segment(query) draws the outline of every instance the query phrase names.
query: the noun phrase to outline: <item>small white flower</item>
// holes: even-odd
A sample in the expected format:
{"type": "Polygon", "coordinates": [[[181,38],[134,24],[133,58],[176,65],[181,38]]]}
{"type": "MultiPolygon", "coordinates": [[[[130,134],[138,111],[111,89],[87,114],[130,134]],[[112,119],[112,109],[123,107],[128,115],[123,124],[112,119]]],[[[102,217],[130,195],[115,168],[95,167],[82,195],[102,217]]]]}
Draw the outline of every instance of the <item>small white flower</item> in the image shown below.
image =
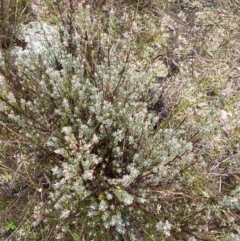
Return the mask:
{"type": "Polygon", "coordinates": [[[93,170],[87,170],[89,171],[85,171],[83,176],[84,178],[84,179],[88,180],[92,180],[94,176],[93,175],[93,170]]]}
{"type": "Polygon", "coordinates": [[[92,139],[93,143],[98,143],[99,141],[98,136],[97,138],[96,134],[94,134],[92,139]]]}
{"type": "Polygon", "coordinates": [[[100,162],[99,158],[98,157],[94,155],[92,161],[95,165],[99,164],[100,162]]]}
{"type": "Polygon", "coordinates": [[[127,199],[125,202],[125,204],[129,205],[133,203],[133,199],[127,199]]]}
{"type": "Polygon", "coordinates": [[[72,128],[70,126],[66,126],[62,128],[62,132],[66,134],[67,135],[71,134],[72,130],[72,128]]]}
{"type": "Polygon", "coordinates": [[[99,207],[100,212],[101,211],[105,211],[107,208],[107,203],[103,200],[101,200],[99,207]]]}
{"type": "Polygon", "coordinates": [[[59,154],[63,153],[62,152],[61,149],[56,149],[54,152],[54,153],[59,154]]]}
{"type": "Polygon", "coordinates": [[[53,169],[52,167],[52,171],[54,175],[58,175],[59,173],[59,169],[56,165],[53,169]]]}
{"type": "Polygon", "coordinates": [[[165,227],[164,225],[163,229],[168,230],[172,229],[171,228],[171,225],[168,220],[165,222],[165,227]]]}
{"type": "Polygon", "coordinates": [[[8,99],[10,103],[15,103],[16,101],[16,99],[13,93],[11,92],[9,92],[7,96],[8,99]]]}
{"type": "Polygon", "coordinates": [[[85,144],[83,147],[83,150],[87,151],[91,148],[92,144],[91,143],[87,143],[89,144],[85,144]]]}

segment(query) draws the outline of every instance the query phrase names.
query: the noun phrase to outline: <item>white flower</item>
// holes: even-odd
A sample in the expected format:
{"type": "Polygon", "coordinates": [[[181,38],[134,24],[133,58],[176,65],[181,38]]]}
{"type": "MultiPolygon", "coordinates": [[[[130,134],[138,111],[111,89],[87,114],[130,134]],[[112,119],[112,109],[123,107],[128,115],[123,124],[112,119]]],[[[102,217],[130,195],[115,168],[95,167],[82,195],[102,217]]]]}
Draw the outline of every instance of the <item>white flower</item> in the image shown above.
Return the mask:
{"type": "Polygon", "coordinates": [[[92,138],[93,143],[98,143],[99,141],[99,140],[96,134],[94,134],[92,138]]]}
{"type": "Polygon", "coordinates": [[[123,176],[121,181],[122,185],[126,187],[129,186],[129,185],[131,181],[131,180],[129,175],[125,175],[123,176]]]}
{"type": "Polygon", "coordinates": [[[107,203],[103,200],[101,200],[99,207],[100,212],[101,211],[105,211],[107,208],[107,203]]]}
{"type": "Polygon", "coordinates": [[[133,203],[133,198],[131,198],[133,197],[129,198],[125,200],[125,204],[129,205],[133,203]]]}
{"type": "Polygon", "coordinates": [[[165,224],[163,228],[165,230],[170,230],[171,229],[171,225],[168,220],[165,222],[165,224]]]}
{"type": "Polygon", "coordinates": [[[62,150],[61,149],[58,149],[54,150],[54,153],[59,154],[63,153],[62,152],[62,150]]]}
{"type": "Polygon", "coordinates": [[[95,165],[99,164],[101,161],[101,159],[100,159],[95,155],[94,154],[92,161],[95,165]]]}
{"type": "Polygon", "coordinates": [[[66,126],[62,128],[62,132],[66,134],[67,135],[68,135],[72,132],[72,128],[70,126],[66,126]]]}
{"type": "Polygon", "coordinates": [[[56,165],[53,169],[52,167],[52,171],[54,175],[60,174],[59,173],[59,169],[56,165]]]}
{"type": "Polygon", "coordinates": [[[93,175],[93,170],[87,170],[89,171],[85,171],[83,175],[83,178],[86,180],[92,180],[94,176],[93,175]]]}
{"type": "Polygon", "coordinates": [[[83,150],[87,151],[91,148],[92,144],[90,143],[83,145],[83,150]]]}
{"type": "Polygon", "coordinates": [[[7,96],[8,99],[10,103],[15,103],[16,101],[14,94],[11,92],[9,92],[7,96]]]}
{"type": "Polygon", "coordinates": [[[159,221],[156,225],[156,229],[160,231],[160,230],[163,231],[166,236],[170,236],[170,232],[171,228],[172,225],[170,224],[168,220],[164,223],[161,221],[159,221]]]}

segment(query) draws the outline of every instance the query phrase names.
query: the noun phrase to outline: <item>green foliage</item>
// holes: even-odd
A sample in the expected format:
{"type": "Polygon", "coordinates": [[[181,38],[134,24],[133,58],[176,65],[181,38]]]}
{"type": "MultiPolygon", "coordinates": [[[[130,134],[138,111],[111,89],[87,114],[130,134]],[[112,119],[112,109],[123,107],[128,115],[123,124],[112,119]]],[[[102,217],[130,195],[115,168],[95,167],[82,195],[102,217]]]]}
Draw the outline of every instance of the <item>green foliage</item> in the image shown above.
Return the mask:
{"type": "Polygon", "coordinates": [[[12,231],[16,229],[16,227],[13,221],[14,220],[9,220],[11,221],[8,221],[4,224],[3,229],[5,232],[12,231]]]}
{"type": "Polygon", "coordinates": [[[4,172],[2,176],[1,174],[1,178],[5,181],[8,182],[12,179],[12,175],[6,172],[4,172]]]}

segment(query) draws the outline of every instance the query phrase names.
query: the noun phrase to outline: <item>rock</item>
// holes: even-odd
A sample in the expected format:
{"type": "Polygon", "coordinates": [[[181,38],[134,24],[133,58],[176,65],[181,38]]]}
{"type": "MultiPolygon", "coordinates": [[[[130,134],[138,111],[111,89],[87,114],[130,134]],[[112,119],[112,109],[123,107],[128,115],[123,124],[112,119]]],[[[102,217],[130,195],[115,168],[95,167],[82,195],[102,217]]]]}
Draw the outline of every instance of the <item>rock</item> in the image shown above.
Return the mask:
{"type": "MultiPolygon", "coordinates": [[[[39,54],[43,53],[45,51],[52,45],[56,42],[55,40],[59,38],[59,34],[58,30],[56,26],[52,26],[44,22],[31,22],[27,24],[22,26],[20,30],[20,33],[18,37],[19,43],[23,43],[21,44],[16,44],[16,45],[11,51],[11,57],[14,63],[16,60],[21,61],[27,58],[31,58],[32,53],[39,54]]],[[[0,59],[3,57],[2,50],[0,53],[0,59]]]]}

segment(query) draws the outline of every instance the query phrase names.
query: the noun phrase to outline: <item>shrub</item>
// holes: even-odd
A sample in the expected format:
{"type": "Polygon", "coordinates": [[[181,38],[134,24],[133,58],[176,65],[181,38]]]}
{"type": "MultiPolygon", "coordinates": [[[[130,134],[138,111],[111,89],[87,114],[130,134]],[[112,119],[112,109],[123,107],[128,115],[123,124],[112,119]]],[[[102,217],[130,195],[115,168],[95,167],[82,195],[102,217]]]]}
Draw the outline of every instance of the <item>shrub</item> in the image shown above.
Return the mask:
{"type": "MultiPolygon", "coordinates": [[[[124,15],[121,19],[116,19],[113,8],[108,14],[107,23],[99,23],[100,16],[91,14],[91,8],[62,1],[56,7],[58,11],[57,32],[53,41],[46,36],[45,46],[40,53],[30,48],[28,55],[20,56],[14,62],[14,69],[7,69],[6,62],[1,61],[1,84],[3,91],[0,96],[1,105],[0,110],[2,121],[2,140],[3,152],[6,164],[14,160],[15,177],[11,180],[11,185],[25,187],[22,180],[26,181],[29,198],[29,208],[23,223],[18,228],[19,239],[26,240],[185,240],[203,239],[212,241],[220,225],[228,230],[231,219],[224,216],[218,208],[225,210],[238,208],[234,198],[239,193],[237,189],[218,202],[212,190],[209,189],[204,155],[210,148],[204,144],[198,152],[199,142],[210,133],[209,129],[201,125],[189,125],[178,112],[189,109],[183,105],[174,106],[173,98],[179,89],[170,88],[168,83],[157,83],[156,76],[166,76],[164,64],[148,64],[154,51],[150,48],[145,49],[144,58],[140,58],[136,41],[137,36],[134,29],[143,27],[135,22],[128,23],[133,16],[124,15]],[[168,115],[162,118],[161,109],[155,108],[159,97],[169,110],[168,115]],[[173,103],[165,103],[170,96],[173,103]],[[67,6],[68,12],[64,11],[64,2],[67,6]],[[222,224],[223,219],[229,219],[222,224]]],[[[218,115],[215,109],[207,111],[199,123],[210,122],[218,115]]],[[[219,133],[220,129],[215,125],[211,133],[219,133]]]]}

